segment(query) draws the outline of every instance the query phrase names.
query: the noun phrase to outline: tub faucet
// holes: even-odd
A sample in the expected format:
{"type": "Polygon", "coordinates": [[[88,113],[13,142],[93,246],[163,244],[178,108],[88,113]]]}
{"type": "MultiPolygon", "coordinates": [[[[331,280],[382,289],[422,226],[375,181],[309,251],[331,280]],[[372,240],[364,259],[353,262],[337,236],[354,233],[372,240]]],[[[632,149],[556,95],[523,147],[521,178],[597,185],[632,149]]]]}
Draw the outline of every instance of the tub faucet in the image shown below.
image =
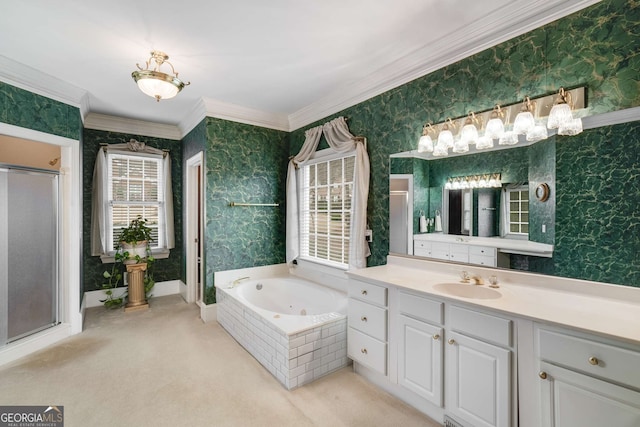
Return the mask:
{"type": "Polygon", "coordinates": [[[483,278],[477,275],[475,275],[470,278],[473,280],[475,285],[484,285],[484,282],[483,278]]]}
{"type": "Polygon", "coordinates": [[[238,278],[232,281],[232,286],[230,287],[234,287],[239,284],[240,281],[250,279],[250,278],[251,277],[248,276],[244,277],[238,278]]]}

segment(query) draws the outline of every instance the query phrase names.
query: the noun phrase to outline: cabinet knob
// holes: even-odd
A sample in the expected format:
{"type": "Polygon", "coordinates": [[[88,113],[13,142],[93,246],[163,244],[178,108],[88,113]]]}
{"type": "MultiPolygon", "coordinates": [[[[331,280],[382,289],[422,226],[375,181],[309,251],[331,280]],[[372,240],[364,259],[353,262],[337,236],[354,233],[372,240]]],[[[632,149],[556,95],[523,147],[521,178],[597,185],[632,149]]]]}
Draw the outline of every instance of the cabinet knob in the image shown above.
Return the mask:
{"type": "Polygon", "coordinates": [[[366,322],[368,321],[366,320],[368,320],[366,316],[362,316],[361,319],[361,321],[366,322]]]}
{"type": "Polygon", "coordinates": [[[361,293],[363,295],[367,295],[367,290],[362,290],[361,293]]]}
{"type": "Polygon", "coordinates": [[[434,336],[433,334],[433,339],[435,340],[439,340],[440,336],[439,334],[435,334],[434,336]]]}
{"type": "Polygon", "coordinates": [[[361,351],[361,353],[366,354],[368,353],[366,348],[362,348],[361,351]]]}
{"type": "Polygon", "coordinates": [[[545,379],[547,379],[547,373],[543,371],[540,371],[538,375],[539,375],[540,378],[544,380],[545,379]]]}
{"type": "Polygon", "coordinates": [[[455,340],[453,339],[449,339],[448,342],[451,346],[452,345],[455,343],[455,340]]]}
{"type": "Polygon", "coordinates": [[[590,356],[588,360],[591,365],[598,365],[599,363],[599,359],[593,356],[590,356]]]}

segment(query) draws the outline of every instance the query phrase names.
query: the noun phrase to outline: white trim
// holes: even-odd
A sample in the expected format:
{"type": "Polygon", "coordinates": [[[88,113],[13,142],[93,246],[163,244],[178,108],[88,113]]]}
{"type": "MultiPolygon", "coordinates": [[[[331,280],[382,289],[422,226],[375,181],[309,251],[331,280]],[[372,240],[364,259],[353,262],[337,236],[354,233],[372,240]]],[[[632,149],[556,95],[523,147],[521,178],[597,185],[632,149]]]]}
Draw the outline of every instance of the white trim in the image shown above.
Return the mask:
{"type": "Polygon", "coordinates": [[[208,323],[212,321],[217,321],[217,304],[209,304],[208,305],[204,304],[200,305],[201,310],[200,311],[200,317],[203,323],[208,323]]]}
{"type": "Polygon", "coordinates": [[[212,99],[203,98],[207,116],[248,124],[277,130],[290,131],[289,121],[288,117],[284,114],[266,112],[259,110],[228,103],[212,99]]]}
{"type": "Polygon", "coordinates": [[[87,91],[50,75],[13,60],[5,56],[0,55],[0,80],[8,84],[51,99],[76,107],[87,107],[89,102],[87,91]]]}
{"type": "MultiPolygon", "coordinates": [[[[187,302],[196,302],[198,286],[197,279],[198,275],[197,248],[199,245],[200,255],[204,254],[203,240],[204,202],[202,199],[205,193],[204,184],[204,155],[202,151],[186,160],[186,179],[185,190],[186,198],[185,202],[186,208],[186,217],[184,222],[186,225],[186,263],[186,279],[187,283],[186,294],[183,296],[187,302]],[[200,224],[198,224],[198,204],[200,207],[200,224]],[[200,193],[198,193],[198,181],[201,183],[200,188],[200,193]],[[200,197],[200,203],[197,202],[200,197]]],[[[200,272],[201,282],[204,278],[203,263],[201,259],[200,268],[200,272]]],[[[200,303],[204,291],[200,282],[200,303]]]]}
{"type": "Polygon", "coordinates": [[[178,127],[183,138],[190,132],[200,123],[206,118],[207,114],[205,103],[200,99],[193,105],[193,106],[189,113],[186,114],[182,120],[178,123],[178,127]]]}
{"type": "Polygon", "coordinates": [[[67,323],[64,323],[47,329],[19,340],[0,348],[0,366],[13,362],[56,343],[70,336],[75,334],[71,325],[67,323]]]}
{"type": "MultiPolygon", "coordinates": [[[[63,326],[58,326],[15,342],[0,350],[0,354],[4,354],[5,350],[11,355],[17,354],[21,356],[42,348],[68,336],[82,332],[83,319],[80,299],[81,277],[82,217],[82,186],[80,145],[78,140],[63,137],[0,122],[0,134],[61,146],[60,193],[61,206],[60,215],[61,227],[60,231],[61,251],[65,256],[60,258],[60,321],[63,326]],[[13,353],[13,348],[21,349],[17,353],[13,353]]],[[[10,358],[15,356],[6,356],[10,358]]]]}
{"type": "Polygon", "coordinates": [[[340,86],[326,96],[289,115],[289,130],[295,130],[362,102],[468,57],[561,18],[598,2],[600,0],[576,0],[572,1],[554,0],[511,1],[497,13],[492,14],[493,20],[479,19],[461,31],[455,33],[453,37],[444,37],[436,42],[418,49],[383,68],[372,73],[366,78],[346,86],[340,86]]]}
{"type": "Polygon", "coordinates": [[[407,232],[407,255],[413,255],[413,223],[414,219],[413,215],[414,205],[414,178],[413,174],[390,174],[390,180],[399,180],[401,181],[406,180],[407,184],[407,207],[408,205],[407,214],[407,225],[408,223],[407,232]]]}
{"type": "Polygon", "coordinates": [[[631,108],[585,117],[582,119],[583,123],[583,129],[591,129],[636,121],[640,120],[640,106],[631,108]]]}
{"type": "Polygon", "coordinates": [[[141,135],[152,137],[176,140],[180,140],[183,136],[178,126],[156,123],[140,120],[119,117],[95,113],[88,113],[84,120],[84,128],[105,131],[117,132],[126,134],[141,135]]]}
{"type": "MultiPolygon", "coordinates": [[[[151,301],[156,297],[168,296],[169,295],[180,294],[180,288],[185,284],[180,280],[171,280],[169,281],[157,282],[154,286],[151,292],[151,301]]],[[[83,305],[86,310],[86,308],[99,307],[103,305],[103,303],[99,301],[106,297],[103,290],[97,290],[91,291],[84,292],[83,305]]],[[[124,294],[127,288],[123,287],[117,289],[124,294]]]]}

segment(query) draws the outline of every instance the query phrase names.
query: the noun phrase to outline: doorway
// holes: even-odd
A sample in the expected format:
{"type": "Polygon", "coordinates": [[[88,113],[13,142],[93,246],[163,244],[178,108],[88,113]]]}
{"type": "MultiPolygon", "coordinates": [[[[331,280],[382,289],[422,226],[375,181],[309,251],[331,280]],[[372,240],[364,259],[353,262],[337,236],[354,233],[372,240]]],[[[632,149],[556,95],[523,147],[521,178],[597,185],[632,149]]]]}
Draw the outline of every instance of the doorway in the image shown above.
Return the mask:
{"type": "Polygon", "coordinates": [[[201,306],[203,305],[204,266],[203,257],[203,224],[204,220],[203,209],[204,204],[203,199],[204,192],[203,151],[188,159],[186,163],[187,170],[186,181],[186,227],[187,231],[186,240],[186,272],[187,278],[186,295],[183,295],[184,299],[190,303],[194,302],[201,306]]]}
{"type": "Polygon", "coordinates": [[[389,253],[395,253],[413,255],[413,175],[409,174],[390,174],[390,181],[389,206],[389,253]]]}

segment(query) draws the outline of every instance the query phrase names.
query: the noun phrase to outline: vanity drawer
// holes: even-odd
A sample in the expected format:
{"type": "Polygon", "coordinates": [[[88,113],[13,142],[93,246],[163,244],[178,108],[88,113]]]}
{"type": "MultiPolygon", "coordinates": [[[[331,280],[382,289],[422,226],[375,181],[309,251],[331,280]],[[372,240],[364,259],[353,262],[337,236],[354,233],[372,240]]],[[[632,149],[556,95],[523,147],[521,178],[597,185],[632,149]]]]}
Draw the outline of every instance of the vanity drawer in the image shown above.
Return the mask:
{"type": "Polygon", "coordinates": [[[438,324],[443,324],[443,303],[416,295],[400,291],[398,297],[398,306],[400,313],[419,319],[438,324]]]}
{"type": "Polygon", "coordinates": [[[458,244],[451,244],[450,247],[449,259],[453,261],[467,263],[469,262],[469,249],[468,245],[458,244]]]}
{"type": "Polygon", "coordinates": [[[495,256],[491,256],[479,255],[470,254],[469,257],[469,263],[479,265],[487,266],[492,267],[496,267],[497,265],[497,259],[495,256]]]}
{"type": "Polygon", "coordinates": [[[348,356],[355,361],[363,364],[386,376],[387,344],[377,340],[352,328],[348,328],[347,346],[348,352],[348,356]]]}
{"type": "Polygon", "coordinates": [[[446,243],[434,243],[436,242],[432,243],[432,249],[431,256],[438,259],[447,260],[449,259],[450,248],[450,244],[446,243]]]}
{"type": "Polygon", "coordinates": [[[496,248],[481,246],[475,246],[471,245],[470,247],[469,245],[469,253],[471,257],[472,255],[479,256],[488,256],[495,257],[497,254],[497,250],[496,248]]]}
{"type": "Polygon", "coordinates": [[[348,294],[349,298],[356,298],[371,303],[386,307],[387,303],[387,287],[376,285],[358,280],[350,279],[349,283],[348,294]]]}
{"type": "Polygon", "coordinates": [[[367,334],[382,341],[387,341],[387,310],[383,308],[378,307],[353,299],[349,299],[348,306],[348,326],[367,334]]]}
{"type": "Polygon", "coordinates": [[[452,330],[501,345],[511,347],[512,339],[512,321],[507,319],[475,311],[470,310],[452,305],[449,311],[449,322],[452,330]]]}
{"type": "Polygon", "coordinates": [[[415,242],[414,240],[414,255],[419,256],[427,257],[431,257],[432,249],[432,243],[430,242],[420,241],[416,240],[415,242]]]}
{"type": "Polygon", "coordinates": [[[640,370],[636,368],[640,365],[640,351],[635,351],[562,333],[543,329],[539,329],[539,358],[547,362],[564,366],[568,368],[640,389],[640,370]]]}

